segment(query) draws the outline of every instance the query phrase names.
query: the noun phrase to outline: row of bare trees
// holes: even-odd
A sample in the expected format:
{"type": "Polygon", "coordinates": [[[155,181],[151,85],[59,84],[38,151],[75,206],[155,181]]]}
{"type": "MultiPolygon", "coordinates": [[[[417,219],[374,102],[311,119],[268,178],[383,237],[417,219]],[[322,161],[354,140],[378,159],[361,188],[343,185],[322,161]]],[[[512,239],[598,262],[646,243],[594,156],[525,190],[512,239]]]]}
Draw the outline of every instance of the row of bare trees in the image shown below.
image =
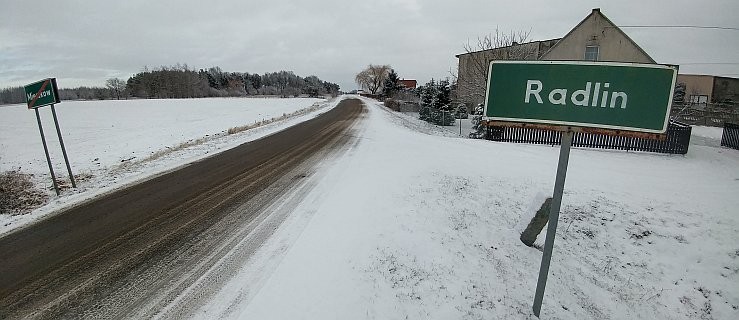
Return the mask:
{"type": "Polygon", "coordinates": [[[145,70],[131,77],[128,81],[126,86],[133,96],[147,98],[181,98],[227,96],[270,95],[278,95],[283,97],[298,96],[302,94],[311,96],[332,95],[337,95],[340,87],[336,84],[324,81],[315,76],[301,77],[290,71],[283,71],[268,73],[262,75],[237,72],[226,72],[217,66],[207,69],[191,70],[186,66],[164,67],[150,71],[145,70]]]}
{"type": "Polygon", "coordinates": [[[26,101],[23,87],[9,87],[7,88],[0,89],[0,104],[7,104],[22,103],[26,101]]]}
{"type": "MultiPolygon", "coordinates": [[[[143,98],[189,98],[235,96],[262,95],[276,95],[284,97],[306,95],[315,97],[325,95],[337,95],[340,88],[338,84],[324,81],[315,76],[301,77],[290,71],[283,71],[268,73],[262,75],[237,72],[226,72],[218,67],[196,70],[191,69],[186,65],[177,64],[173,66],[164,66],[150,70],[147,66],[140,72],[132,76],[126,81],[116,78],[107,79],[104,87],[83,87],[60,89],[60,99],[65,100],[81,100],[126,99],[130,97],[143,98]]],[[[0,88],[0,104],[11,104],[26,102],[22,87],[0,88]]]]}

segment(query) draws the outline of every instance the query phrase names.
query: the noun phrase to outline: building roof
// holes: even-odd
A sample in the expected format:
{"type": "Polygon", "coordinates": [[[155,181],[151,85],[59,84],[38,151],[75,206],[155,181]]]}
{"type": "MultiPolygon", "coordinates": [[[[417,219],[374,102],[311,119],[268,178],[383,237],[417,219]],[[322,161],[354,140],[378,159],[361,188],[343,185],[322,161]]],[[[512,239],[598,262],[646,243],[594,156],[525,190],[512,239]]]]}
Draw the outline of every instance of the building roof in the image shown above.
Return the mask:
{"type": "Polygon", "coordinates": [[[467,52],[455,55],[456,58],[468,54],[511,47],[526,44],[547,42],[552,41],[556,41],[556,43],[545,52],[541,54],[541,58],[545,58],[549,52],[551,52],[556,49],[559,45],[563,43],[563,40],[575,32],[586,21],[594,15],[597,15],[610,25],[608,28],[612,28],[614,29],[625,38],[652,63],[656,63],[657,62],[632,39],[609,19],[605,15],[601,13],[599,8],[594,8],[589,15],[582,20],[563,37],[561,38],[556,38],[545,40],[540,40],[523,43],[517,43],[507,46],[475,51],[473,52],[467,52]]]}
{"type": "Polygon", "coordinates": [[[678,73],[678,77],[682,76],[695,77],[705,77],[724,78],[738,80],[739,80],[739,78],[724,76],[715,75],[701,74],[694,74],[678,73]]]}
{"type": "MultiPolygon", "coordinates": [[[[653,63],[656,63],[656,61],[634,41],[624,32],[609,19],[605,15],[601,13],[599,8],[594,8],[588,16],[587,16],[579,23],[573,28],[563,37],[560,39],[565,39],[572,34],[586,21],[595,15],[599,16],[612,26],[611,28],[613,28],[622,35],[628,40],[642,53],[653,63]]],[[[555,45],[550,48],[547,52],[542,55],[542,58],[546,57],[548,53],[556,49],[563,41],[558,41],[555,45]]]]}
{"type": "Polygon", "coordinates": [[[410,89],[415,88],[416,88],[417,84],[417,81],[414,79],[402,79],[398,81],[405,87],[410,89]]]}
{"type": "Polygon", "coordinates": [[[537,43],[553,41],[558,41],[562,38],[551,38],[553,39],[541,40],[534,40],[529,42],[519,43],[514,43],[510,45],[506,46],[493,48],[482,50],[467,52],[455,55],[456,59],[463,55],[470,54],[487,51],[499,49],[512,47],[526,44],[537,43]]]}

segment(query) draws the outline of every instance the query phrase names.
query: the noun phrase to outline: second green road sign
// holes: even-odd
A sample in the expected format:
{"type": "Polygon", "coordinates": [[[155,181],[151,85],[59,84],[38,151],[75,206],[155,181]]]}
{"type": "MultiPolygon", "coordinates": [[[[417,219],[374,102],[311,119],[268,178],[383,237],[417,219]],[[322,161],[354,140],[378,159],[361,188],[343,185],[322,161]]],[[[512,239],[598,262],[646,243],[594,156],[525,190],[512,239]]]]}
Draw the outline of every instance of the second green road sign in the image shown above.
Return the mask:
{"type": "Polygon", "coordinates": [[[60,100],[55,78],[48,78],[25,86],[24,90],[28,108],[31,109],[53,104],[60,103],[60,100]]]}
{"type": "Polygon", "coordinates": [[[667,127],[677,72],[677,67],[649,64],[567,61],[491,61],[486,98],[485,116],[494,121],[529,122],[557,125],[589,127],[655,133],[664,133],[667,127]]]}

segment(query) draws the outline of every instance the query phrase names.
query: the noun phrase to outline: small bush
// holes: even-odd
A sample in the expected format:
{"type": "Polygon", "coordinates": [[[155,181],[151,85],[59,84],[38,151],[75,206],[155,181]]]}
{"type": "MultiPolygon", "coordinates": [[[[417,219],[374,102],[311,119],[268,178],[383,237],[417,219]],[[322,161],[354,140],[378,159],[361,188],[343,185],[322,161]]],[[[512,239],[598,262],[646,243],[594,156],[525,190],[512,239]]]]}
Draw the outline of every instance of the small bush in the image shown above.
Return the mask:
{"type": "Polygon", "coordinates": [[[40,206],[46,203],[48,199],[48,195],[42,191],[35,188],[30,175],[16,171],[5,171],[0,174],[0,214],[8,214],[15,215],[27,213],[40,206]]]}
{"type": "Polygon", "coordinates": [[[432,108],[422,108],[419,113],[419,119],[436,125],[443,126],[451,126],[455,124],[455,118],[454,114],[448,111],[432,108]]]}
{"type": "Polygon", "coordinates": [[[394,111],[399,112],[400,110],[400,103],[396,100],[388,98],[389,99],[385,99],[384,104],[386,107],[394,111]]]}

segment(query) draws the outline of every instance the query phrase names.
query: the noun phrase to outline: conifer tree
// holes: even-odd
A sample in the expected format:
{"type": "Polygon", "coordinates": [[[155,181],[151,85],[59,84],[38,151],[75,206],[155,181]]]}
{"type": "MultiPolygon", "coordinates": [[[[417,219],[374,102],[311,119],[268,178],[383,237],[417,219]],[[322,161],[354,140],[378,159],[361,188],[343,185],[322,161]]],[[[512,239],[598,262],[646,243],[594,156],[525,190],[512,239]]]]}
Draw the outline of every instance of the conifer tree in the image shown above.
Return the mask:
{"type": "Polygon", "coordinates": [[[447,80],[443,80],[438,83],[436,91],[435,108],[445,111],[451,111],[451,107],[450,90],[449,83],[447,80]]]}
{"type": "Polygon", "coordinates": [[[392,97],[395,93],[399,92],[403,87],[400,83],[397,73],[392,69],[391,69],[385,81],[384,79],[382,92],[384,97],[388,98],[392,97]]]}

